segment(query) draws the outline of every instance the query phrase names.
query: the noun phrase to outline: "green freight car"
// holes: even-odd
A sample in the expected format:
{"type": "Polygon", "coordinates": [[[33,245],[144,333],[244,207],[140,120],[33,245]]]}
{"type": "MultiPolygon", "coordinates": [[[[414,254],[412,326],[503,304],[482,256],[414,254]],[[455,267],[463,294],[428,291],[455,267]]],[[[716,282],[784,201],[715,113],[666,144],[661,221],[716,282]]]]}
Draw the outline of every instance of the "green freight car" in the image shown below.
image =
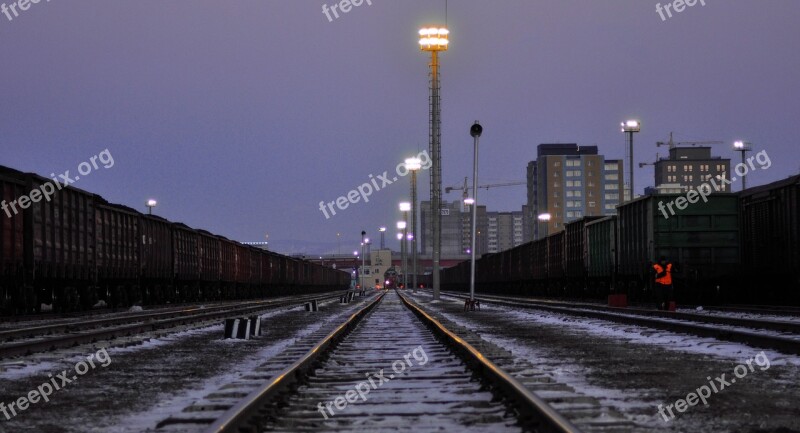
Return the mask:
{"type": "Polygon", "coordinates": [[[683,303],[703,303],[725,301],[726,293],[734,284],[740,260],[739,215],[739,200],[737,194],[718,193],[707,196],[707,200],[699,199],[692,203],[687,203],[685,195],[673,194],[651,195],[637,199],[618,207],[618,236],[619,282],[627,291],[630,298],[636,300],[645,300],[651,297],[653,284],[652,265],[664,256],[676,266],[673,275],[676,301],[683,303]]]}

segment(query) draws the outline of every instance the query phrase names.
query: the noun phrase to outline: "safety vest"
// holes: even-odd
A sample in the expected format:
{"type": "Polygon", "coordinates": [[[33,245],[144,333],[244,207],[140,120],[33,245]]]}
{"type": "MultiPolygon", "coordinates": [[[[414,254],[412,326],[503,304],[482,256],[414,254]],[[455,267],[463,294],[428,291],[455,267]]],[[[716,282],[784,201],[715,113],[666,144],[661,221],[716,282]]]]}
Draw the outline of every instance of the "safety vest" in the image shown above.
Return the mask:
{"type": "Polygon", "coordinates": [[[652,267],[655,269],[657,275],[655,281],[657,283],[664,285],[672,285],[672,278],[671,274],[672,268],[672,264],[668,263],[666,266],[666,272],[660,264],[656,264],[652,267]],[[664,271],[664,275],[660,277],[658,275],[662,273],[664,271]]]}

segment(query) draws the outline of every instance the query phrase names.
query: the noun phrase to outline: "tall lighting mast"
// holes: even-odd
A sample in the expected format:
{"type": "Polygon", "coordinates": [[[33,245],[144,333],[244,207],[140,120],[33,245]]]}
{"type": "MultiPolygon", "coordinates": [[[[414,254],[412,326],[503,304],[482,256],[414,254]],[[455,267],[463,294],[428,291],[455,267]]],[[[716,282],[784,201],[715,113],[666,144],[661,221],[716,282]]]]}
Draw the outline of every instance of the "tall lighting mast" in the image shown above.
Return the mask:
{"type": "Polygon", "coordinates": [[[449,43],[449,30],[444,27],[430,27],[419,30],[419,44],[422,51],[431,52],[431,61],[429,115],[429,133],[430,155],[432,160],[430,182],[430,189],[433,243],[432,262],[433,298],[436,300],[440,299],[440,277],[439,273],[441,254],[441,121],[439,65],[439,52],[447,51],[449,43]]]}

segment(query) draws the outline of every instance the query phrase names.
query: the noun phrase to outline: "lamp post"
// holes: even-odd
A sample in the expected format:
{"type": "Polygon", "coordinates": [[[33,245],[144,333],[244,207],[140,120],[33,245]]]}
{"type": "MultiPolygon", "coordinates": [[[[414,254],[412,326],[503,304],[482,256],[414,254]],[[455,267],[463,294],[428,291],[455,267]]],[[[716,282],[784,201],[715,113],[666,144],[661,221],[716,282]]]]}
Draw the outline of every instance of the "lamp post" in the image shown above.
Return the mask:
{"type": "MultiPolygon", "coordinates": [[[[751,143],[742,141],[735,141],[734,146],[735,150],[740,152],[742,161],[741,164],[745,166],[746,157],[746,153],[752,150],[751,143]]],[[[742,181],[742,191],[746,190],[746,175],[741,175],[740,177],[742,181]]]]}
{"type": "Polygon", "coordinates": [[[358,251],[353,251],[354,259],[354,269],[353,288],[355,289],[358,284],[359,278],[360,280],[360,276],[357,259],[359,255],[358,251]]]}
{"type": "MultiPolygon", "coordinates": [[[[640,132],[641,123],[637,120],[628,120],[621,123],[621,128],[622,132],[626,133],[628,141],[629,171],[630,195],[629,199],[632,200],[635,198],[634,179],[633,147],[633,134],[640,132]]],[[[623,199],[624,197],[624,191],[623,193],[623,199]]]]}
{"type": "Polygon", "coordinates": [[[148,199],[146,203],[146,207],[148,207],[148,214],[151,215],[152,215],[152,208],[156,206],[157,206],[157,201],[154,199],[148,199]]]}
{"type": "Polygon", "coordinates": [[[538,216],[539,223],[544,225],[545,231],[544,229],[543,237],[547,237],[549,233],[549,223],[551,219],[551,214],[547,213],[543,213],[539,215],[538,216]]]}
{"type": "Polygon", "coordinates": [[[362,230],[361,235],[362,242],[361,243],[361,250],[362,262],[361,273],[359,274],[359,278],[361,289],[365,289],[363,275],[364,277],[365,263],[365,256],[364,251],[367,240],[365,237],[367,232],[362,230]]]}
{"type": "Polygon", "coordinates": [[[381,249],[385,249],[385,233],[387,229],[383,226],[379,228],[379,230],[381,237],[380,247],[381,249]]]}
{"type": "Polygon", "coordinates": [[[474,140],[473,180],[473,202],[472,206],[471,237],[471,259],[470,282],[470,289],[469,310],[474,312],[475,306],[475,288],[476,244],[477,222],[477,199],[478,177],[478,157],[479,139],[484,128],[476,120],[470,129],[470,134],[474,140]]]}
{"type": "Polygon", "coordinates": [[[429,118],[429,133],[431,164],[430,189],[433,240],[432,245],[432,264],[433,296],[434,300],[440,300],[440,277],[439,273],[441,252],[441,120],[439,67],[439,52],[447,51],[449,44],[449,30],[445,28],[430,27],[419,30],[419,44],[422,51],[431,53],[431,61],[430,66],[431,72],[429,118]]]}
{"type": "Polygon", "coordinates": [[[398,235],[398,239],[401,245],[401,258],[402,280],[403,287],[407,286],[407,271],[408,267],[407,258],[407,223],[404,219],[403,221],[397,221],[397,227],[400,232],[398,235]]]}
{"type": "Polygon", "coordinates": [[[417,173],[421,168],[421,159],[414,157],[405,160],[406,166],[411,173],[411,231],[410,235],[411,239],[412,259],[412,275],[413,289],[417,288],[418,262],[417,231],[417,173]]]}

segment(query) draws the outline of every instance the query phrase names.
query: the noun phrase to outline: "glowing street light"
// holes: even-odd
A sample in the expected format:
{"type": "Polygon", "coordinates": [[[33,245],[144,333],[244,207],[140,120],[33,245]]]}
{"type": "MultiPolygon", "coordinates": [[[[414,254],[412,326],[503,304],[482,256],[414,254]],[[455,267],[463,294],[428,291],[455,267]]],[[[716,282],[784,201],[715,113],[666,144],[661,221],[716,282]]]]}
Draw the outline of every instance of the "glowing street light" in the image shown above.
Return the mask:
{"type": "Polygon", "coordinates": [[[380,242],[381,249],[385,249],[385,233],[387,229],[387,228],[383,226],[378,229],[381,235],[381,244],[380,242]]]}
{"type": "Polygon", "coordinates": [[[151,216],[152,214],[152,208],[157,206],[157,201],[154,199],[148,199],[146,203],[146,207],[148,207],[148,212],[151,216]]]}
{"type": "MultiPolygon", "coordinates": [[[[401,251],[401,255],[402,283],[405,288],[406,285],[407,271],[407,212],[404,212],[404,220],[397,222],[397,228],[401,231],[398,235],[398,240],[400,241],[401,251]]],[[[410,203],[400,203],[400,209],[406,209],[408,204],[410,208],[410,203]]]]}
{"type": "MultiPolygon", "coordinates": [[[[733,148],[741,153],[742,161],[742,165],[745,165],[746,155],[747,152],[752,150],[751,143],[742,141],[736,141],[733,148]]],[[[742,190],[746,190],[746,176],[742,175],[741,177],[742,183],[742,190]]]]}
{"type": "Polygon", "coordinates": [[[439,66],[439,52],[447,51],[449,47],[449,30],[444,27],[427,27],[419,30],[419,46],[422,51],[431,53],[430,73],[429,124],[431,167],[430,194],[432,221],[432,266],[433,300],[440,300],[440,277],[439,273],[441,253],[441,121],[439,66]]]}
{"type": "Polygon", "coordinates": [[[417,254],[418,248],[415,234],[417,233],[417,173],[421,168],[422,164],[420,158],[413,157],[405,160],[406,167],[411,173],[411,235],[412,263],[412,284],[415,289],[417,286],[418,260],[417,254]]]}
{"type": "Polygon", "coordinates": [[[634,177],[633,152],[633,134],[641,131],[641,123],[637,120],[628,120],[621,123],[621,131],[627,134],[628,141],[629,165],[629,173],[630,195],[629,199],[631,200],[635,199],[634,177]]]}
{"type": "Polygon", "coordinates": [[[543,213],[539,215],[538,216],[538,220],[543,224],[545,228],[544,233],[544,237],[548,236],[549,230],[549,223],[551,219],[551,214],[549,213],[543,213]]]}

